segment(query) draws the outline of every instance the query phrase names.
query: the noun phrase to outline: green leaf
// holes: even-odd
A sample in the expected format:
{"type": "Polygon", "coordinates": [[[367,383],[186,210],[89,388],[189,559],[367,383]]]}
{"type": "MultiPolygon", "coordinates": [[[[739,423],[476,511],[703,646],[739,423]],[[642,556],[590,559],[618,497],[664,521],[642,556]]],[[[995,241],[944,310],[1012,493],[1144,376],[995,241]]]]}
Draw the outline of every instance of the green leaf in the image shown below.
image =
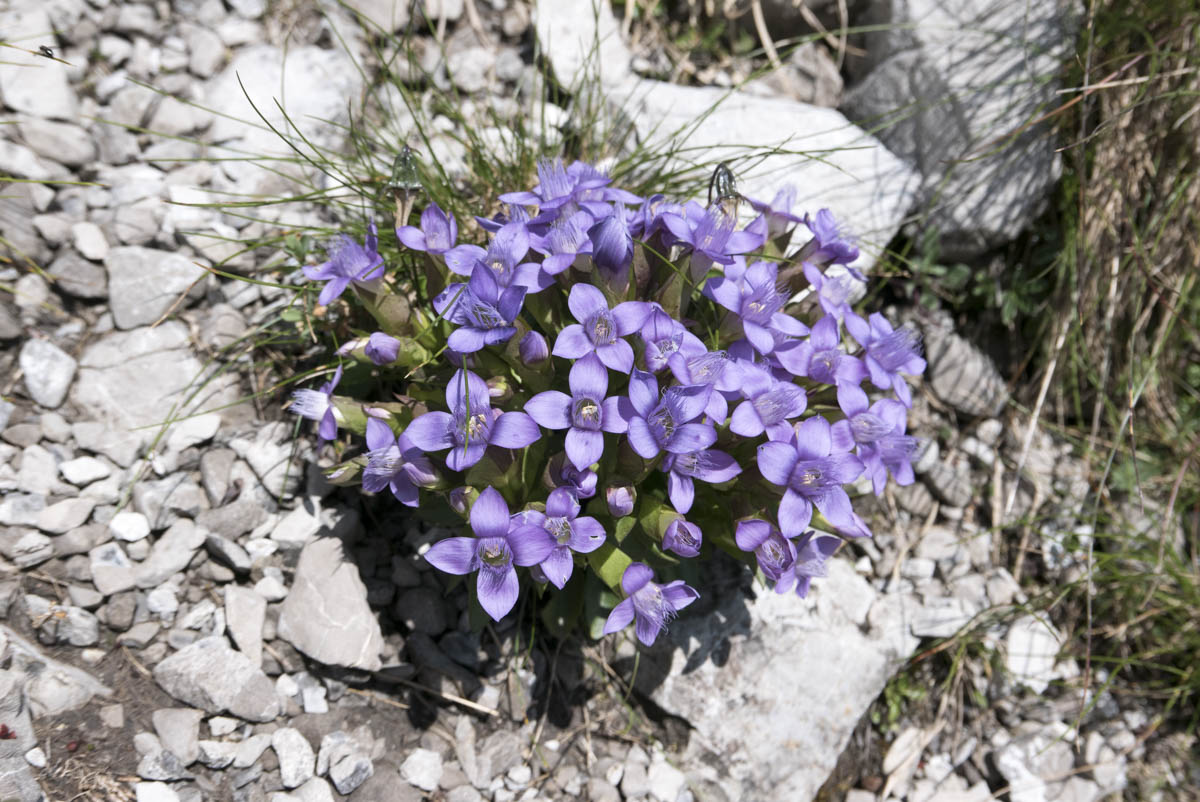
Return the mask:
{"type": "Polygon", "coordinates": [[[610,541],[606,541],[601,547],[588,555],[588,563],[604,583],[616,592],[620,592],[620,582],[625,570],[633,561],[629,556],[619,549],[610,541]]]}
{"type": "Polygon", "coordinates": [[[626,516],[619,519],[615,522],[614,533],[614,537],[618,543],[623,543],[626,538],[637,524],[637,520],[632,516],[626,516]]]}

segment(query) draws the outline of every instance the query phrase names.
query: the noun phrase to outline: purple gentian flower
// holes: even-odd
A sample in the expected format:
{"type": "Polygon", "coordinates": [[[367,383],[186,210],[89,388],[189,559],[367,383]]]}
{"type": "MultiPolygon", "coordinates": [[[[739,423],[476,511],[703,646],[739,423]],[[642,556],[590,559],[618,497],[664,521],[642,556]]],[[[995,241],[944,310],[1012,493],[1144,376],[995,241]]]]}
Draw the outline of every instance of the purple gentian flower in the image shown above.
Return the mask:
{"type": "Polygon", "coordinates": [[[559,453],[551,458],[547,466],[547,478],[551,486],[555,488],[562,487],[567,488],[577,499],[587,499],[595,496],[598,479],[597,474],[589,469],[579,470],[573,466],[565,453],[559,453]]]}
{"type": "Polygon", "coordinates": [[[634,301],[623,302],[610,310],[602,292],[590,284],[575,284],[568,297],[568,308],[579,323],[566,326],[559,334],[554,345],[553,355],[570,359],[577,359],[594,352],[605,365],[627,375],[633,367],[634,355],[631,346],[621,338],[638,330],[652,310],[650,303],[634,301]]]}
{"type": "Polygon", "coordinates": [[[676,380],[683,385],[706,384],[714,388],[704,412],[712,421],[721,426],[728,416],[728,401],[724,393],[738,393],[743,385],[744,366],[727,351],[711,351],[693,356],[687,356],[678,353],[668,357],[668,365],[676,380]]]}
{"type": "Polygon", "coordinates": [[[826,535],[818,535],[810,530],[796,544],[796,558],[791,566],[777,582],[775,589],[777,593],[786,593],[794,588],[796,594],[802,598],[806,597],[810,587],[812,578],[828,576],[827,560],[836,552],[841,543],[840,539],[826,535]]]}
{"type": "Polygon", "coordinates": [[[865,348],[866,370],[873,384],[880,389],[893,389],[900,401],[907,407],[911,407],[911,392],[906,380],[899,374],[921,375],[926,367],[926,362],[920,355],[920,334],[915,330],[906,326],[896,330],[879,312],[869,316],[869,325],[860,318],[846,318],[847,331],[865,348]]]}
{"type": "MultiPolygon", "coordinates": [[[[758,519],[749,519],[738,522],[735,532],[735,542],[741,550],[754,553],[760,570],[770,581],[778,583],[795,561],[797,555],[795,546],[792,541],[782,536],[777,527],[764,520],[758,519]]],[[[777,592],[781,592],[776,585],[777,592]]]]}
{"type": "Polygon", "coordinates": [[[740,319],[745,336],[760,354],[767,355],[773,352],[777,345],[789,339],[809,334],[808,327],[781,311],[787,298],[777,285],[778,267],[776,263],[759,261],[742,270],[737,266],[727,269],[725,275],[711,278],[705,284],[704,293],[721,305],[737,314],[740,319]]]}
{"type": "Polygon", "coordinates": [[[446,388],[446,402],[451,412],[428,412],[414,419],[405,433],[416,447],[427,452],[450,448],[445,462],[451,470],[460,471],[475,465],[483,456],[488,444],[513,449],[524,448],[540,438],[540,431],[533,419],[523,412],[501,412],[491,409],[488,384],[471,371],[459,370],[446,388]]]}
{"type": "Polygon", "coordinates": [[[389,425],[376,417],[368,417],[366,425],[366,443],[369,450],[367,464],[364,470],[362,480],[363,489],[369,492],[380,492],[387,487],[399,501],[407,506],[418,507],[418,484],[431,484],[437,480],[428,457],[417,448],[405,434],[395,435],[389,425]]]}
{"type": "Polygon", "coordinates": [[[696,525],[679,516],[668,525],[664,535],[662,545],[664,550],[672,552],[686,558],[698,557],[703,539],[702,530],[696,525]]]}
{"type": "Polygon", "coordinates": [[[623,276],[631,265],[633,253],[633,242],[626,211],[623,206],[615,205],[611,213],[593,225],[588,232],[593,248],[593,260],[597,267],[611,276],[623,276]]]}
{"type": "Polygon", "coordinates": [[[451,271],[461,275],[470,275],[475,262],[484,256],[484,250],[476,245],[470,244],[456,245],[458,229],[453,214],[445,212],[435,203],[431,203],[421,212],[420,227],[404,226],[396,227],[396,236],[401,243],[410,249],[441,256],[451,271]]]}
{"type": "Polygon", "coordinates": [[[528,331],[519,342],[519,353],[522,363],[527,366],[534,367],[543,365],[550,357],[550,351],[548,343],[543,335],[534,331],[528,331]]]}
{"type": "Polygon", "coordinates": [[[795,197],[795,188],[789,185],[780,189],[769,204],[764,202],[748,198],[746,199],[753,209],[761,214],[765,218],[767,229],[767,240],[774,240],[786,233],[793,226],[798,223],[803,222],[803,218],[790,213],[795,197]]]}
{"type": "Polygon", "coordinates": [[[451,284],[434,299],[433,304],[437,312],[459,326],[448,338],[447,344],[453,351],[464,354],[476,352],[489,345],[505,342],[515,335],[517,330],[513,323],[523,303],[527,288],[515,285],[502,289],[492,269],[477,262],[469,282],[451,284]]]}
{"type": "MultiPolygon", "coordinates": [[[[820,267],[830,264],[848,265],[859,257],[859,250],[848,237],[842,233],[831,211],[827,208],[819,210],[815,218],[805,214],[803,221],[813,234],[813,239],[803,247],[797,257],[801,261],[810,262],[820,267]]],[[[848,267],[852,275],[860,281],[865,281],[865,276],[857,269],[848,267]]]]}
{"type": "Polygon", "coordinates": [[[302,267],[302,271],[307,279],[327,281],[318,298],[319,305],[327,305],[340,296],[351,283],[368,287],[382,278],[384,273],[383,260],[377,250],[378,239],[375,223],[370,221],[364,245],[360,245],[344,233],[328,247],[329,260],[319,265],[302,267]]]}
{"type": "Polygon", "coordinates": [[[385,365],[393,363],[397,358],[400,344],[399,340],[382,332],[375,332],[370,336],[364,349],[365,355],[376,365],[385,365]]]}
{"type": "MultiPolygon", "coordinates": [[[[534,249],[546,255],[541,265],[541,270],[548,276],[553,276],[565,271],[582,255],[592,255],[593,245],[587,231],[594,221],[586,212],[581,211],[565,218],[560,218],[554,222],[544,236],[535,238],[533,242],[534,249]]],[[[553,282],[545,280],[546,287],[553,282]]]]}
{"type": "Polygon", "coordinates": [[[684,205],[683,214],[665,213],[661,216],[662,223],[674,236],[678,242],[689,246],[693,253],[693,276],[697,275],[696,262],[703,266],[698,275],[703,275],[713,263],[728,265],[734,262],[733,256],[753,251],[764,243],[764,233],[750,230],[734,231],[736,220],[728,216],[717,206],[707,209],[693,200],[684,205]],[[697,255],[705,258],[697,261],[697,255]]]}
{"type": "Polygon", "coordinates": [[[698,598],[699,594],[682,580],[676,580],[665,585],[654,582],[652,570],[644,563],[633,562],[626,569],[622,577],[621,584],[627,598],[615,606],[606,620],[603,634],[609,634],[623,629],[636,619],[635,632],[639,641],[646,646],[652,645],[659,634],[679,611],[698,598]]]}
{"type": "Polygon", "coordinates": [[[537,206],[539,210],[539,219],[545,212],[551,212],[577,200],[577,193],[593,189],[604,188],[611,179],[593,169],[589,174],[585,174],[573,164],[571,169],[564,168],[561,158],[550,160],[540,160],[537,165],[538,185],[531,191],[505,193],[499,196],[500,200],[511,205],[537,206]]]}
{"type": "Polygon", "coordinates": [[[655,306],[639,333],[645,345],[644,358],[648,372],[656,373],[667,367],[669,358],[675,354],[680,354],[684,360],[702,355],[707,352],[704,344],[681,324],[670,316],[660,307],[655,306]]]}
{"type": "Polygon", "coordinates": [[[520,222],[509,222],[495,232],[486,252],[478,260],[491,269],[500,287],[509,288],[514,286],[523,287],[528,291],[536,292],[549,286],[550,282],[540,279],[542,268],[534,262],[522,262],[530,248],[530,237],[526,225],[520,222]]]}
{"type": "Polygon", "coordinates": [[[877,496],[882,494],[889,469],[900,486],[912,484],[915,480],[911,459],[917,445],[916,439],[905,434],[907,411],[901,402],[890,399],[882,399],[869,406],[867,395],[858,386],[838,387],[839,406],[848,417],[833,424],[831,430],[834,448],[841,451],[855,448],[865,467],[866,474],[871,478],[874,491],[877,496]]]}
{"type": "Polygon", "coordinates": [[[629,224],[630,235],[648,243],[657,233],[666,232],[670,236],[663,219],[663,215],[685,216],[685,211],[681,205],[667,202],[663,194],[656,194],[645,199],[638,210],[632,214],[629,224]]]}
{"type": "Polygon", "coordinates": [[[786,537],[795,537],[803,533],[810,522],[814,505],[835,528],[849,536],[870,536],[869,531],[860,517],[852,509],[849,497],[841,485],[854,481],[863,471],[863,463],[849,452],[834,452],[830,425],[824,417],[816,416],[797,424],[791,441],[770,441],[758,446],[757,459],[759,471],[767,480],[786,489],[778,510],[780,529],[786,537]]]}
{"type": "Polygon", "coordinates": [[[711,424],[691,422],[701,415],[706,407],[711,390],[709,385],[676,386],[666,389],[660,400],[657,379],[651,374],[635,369],[631,375],[627,398],[622,399],[618,409],[629,425],[629,442],[635,452],[645,459],[653,459],[663,450],[677,454],[688,454],[705,449],[716,441],[716,433],[711,424]]]}
{"type": "Polygon", "coordinates": [[[425,559],[441,571],[461,576],[478,570],[477,588],[480,605],[492,619],[498,621],[512,609],[518,597],[519,582],[514,565],[527,566],[535,565],[545,560],[555,546],[554,540],[544,527],[530,525],[512,526],[507,504],[496,488],[488,487],[482,491],[470,511],[470,525],[476,537],[453,537],[434,543],[426,553],[425,559]]]}
{"type": "Polygon", "coordinates": [[[730,455],[716,450],[700,450],[684,454],[667,454],[661,467],[668,475],[668,494],[674,509],[682,514],[689,512],[694,501],[694,479],[716,484],[730,480],[741,473],[742,469],[730,455]]]}
{"type": "Polygon", "coordinates": [[[618,411],[619,397],[606,398],[608,386],[607,370],[595,354],[590,354],[575,362],[569,373],[570,396],[555,390],[539,393],[526,402],[525,409],[531,418],[543,427],[551,429],[566,429],[566,452],[575,469],[582,470],[601,459],[604,447],[602,432],[624,433],[629,426],[618,411]]]}
{"type": "Polygon", "coordinates": [[[836,272],[832,268],[825,273],[807,261],[803,266],[803,272],[817,296],[818,303],[826,314],[832,316],[840,322],[847,316],[857,317],[850,307],[848,302],[855,289],[854,282],[864,283],[848,270],[840,272],[846,268],[839,267],[836,272]]]}
{"type": "Polygon", "coordinates": [[[559,589],[563,588],[573,572],[573,553],[585,554],[594,551],[604,543],[606,535],[602,525],[594,517],[578,517],[581,504],[567,488],[558,488],[549,494],[544,513],[534,510],[528,510],[514,515],[514,521],[539,526],[546,530],[554,540],[555,545],[547,557],[538,564],[546,578],[559,589]]]}
{"type": "Polygon", "coordinates": [[[791,431],[788,419],[798,417],[805,411],[807,402],[805,390],[791,382],[777,380],[766,368],[746,362],[743,366],[745,380],[741,391],[745,399],[735,409],[730,420],[730,430],[744,437],[757,437],[767,430],[770,439],[787,439],[791,431]]]}
{"type": "Polygon", "coordinates": [[[830,315],[826,315],[814,325],[807,341],[794,341],[776,350],[774,355],[785,369],[794,375],[810,378],[821,383],[840,386],[857,385],[866,377],[867,371],[860,359],[846,353],[842,348],[838,320],[830,315]]]}
{"type": "Polygon", "coordinates": [[[317,390],[304,389],[293,391],[290,411],[307,419],[319,421],[318,434],[320,441],[332,441],[337,435],[337,423],[332,397],[333,391],[342,378],[343,370],[339,363],[331,381],[324,384],[317,390]]]}

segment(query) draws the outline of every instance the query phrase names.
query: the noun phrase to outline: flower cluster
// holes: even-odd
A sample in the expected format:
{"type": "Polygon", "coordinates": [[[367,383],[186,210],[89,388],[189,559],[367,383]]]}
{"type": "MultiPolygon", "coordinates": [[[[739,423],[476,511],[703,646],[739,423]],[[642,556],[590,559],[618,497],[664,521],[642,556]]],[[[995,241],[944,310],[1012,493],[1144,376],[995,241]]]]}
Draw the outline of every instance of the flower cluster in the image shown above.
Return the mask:
{"type": "MultiPolygon", "coordinates": [[[[365,404],[333,395],[342,370],[321,391],[298,390],[293,411],[320,422],[321,438],[334,440],[338,425],[365,434],[367,450],[334,471],[339,482],[360,475],[364,491],[390,492],[402,503],[423,511],[447,507],[466,517],[471,536],[446,538],[430,547],[425,559],[449,574],[474,574],[481,609],[498,621],[519,599],[522,566],[536,586],[590,589],[589,572],[620,597],[601,628],[606,634],[634,623],[638,640],[649,645],[672,617],[699,596],[680,579],[658,583],[653,577],[720,548],[753,561],[778,592],[804,595],[844,539],[871,536],[851,502],[851,486],[864,476],[879,495],[889,478],[910,484],[915,440],[907,434],[908,376],[924,371],[917,335],[874,314],[861,318],[847,301],[864,276],[850,265],[859,255],[826,209],[813,216],[792,214],[792,194],[784,190],[770,204],[748,201],[759,215],[741,228],[725,197],[707,206],[632,195],[591,164],[541,162],[535,188],[501,195],[507,213],[475,220],[490,237],[486,246],[458,241],[459,222],[435,203],[428,203],[417,226],[398,225],[401,258],[424,266],[423,279],[405,282],[379,258],[373,225],[364,247],[343,236],[326,264],[305,271],[309,278],[327,281],[318,301],[329,304],[349,287],[366,295],[378,328],[343,347],[338,353],[394,382],[391,401],[365,404]],[[408,296],[413,313],[390,318],[380,297],[390,292],[408,296]],[[788,257],[789,241],[798,228],[810,238],[788,257]]],[[[569,614],[579,617],[588,606],[580,601],[569,614]]]]}

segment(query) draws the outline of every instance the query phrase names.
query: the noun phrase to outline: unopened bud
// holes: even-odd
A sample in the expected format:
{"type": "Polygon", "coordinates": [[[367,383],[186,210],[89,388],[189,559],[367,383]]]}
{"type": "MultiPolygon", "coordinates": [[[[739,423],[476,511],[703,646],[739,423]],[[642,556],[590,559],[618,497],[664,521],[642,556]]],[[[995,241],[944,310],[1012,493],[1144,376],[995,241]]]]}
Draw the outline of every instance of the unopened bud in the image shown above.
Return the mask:
{"type": "Polygon", "coordinates": [[[606,500],[610,514],[615,518],[623,517],[632,514],[637,496],[635,489],[629,485],[619,485],[606,488],[606,500]]]}
{"type": "Polygon", "coordinates": [[[397,358],[400,344],[399,340],[382,332],[374,332],[369,338],[364,350],[367,357],[376,365],[385,365],[393,363],[397,358]]]}
{"type": "Polygon", "coordinates": [[[465,518],[468,514],[471,506],[479,495],[479,493],[475,488],[467,486],[452,489],[449,493],[449,504],[454,511],[465,518]]]}
{"type": "Polygon", "coordinates": [[[513,394],[512,389],[506,377],[494,377],[487,380],[487,384],[491,401],[503,403],[511,399],[513,394]]]}
{"type": "Polygon", "coordinates": [[[668,525],[663,538],[663,548],[684,557],[695,557],[699,555],[702,542],[702,532],[698,526],[679,517],[668,525]]]}
{"type": "Polygon", "coordinates": [[[519,346],[520,357],[523,364],[532,367],[541,366],[550,358],[550,352],[548,344],[544,336],[534,331],[528,331],[520,341],[519,346]]]}

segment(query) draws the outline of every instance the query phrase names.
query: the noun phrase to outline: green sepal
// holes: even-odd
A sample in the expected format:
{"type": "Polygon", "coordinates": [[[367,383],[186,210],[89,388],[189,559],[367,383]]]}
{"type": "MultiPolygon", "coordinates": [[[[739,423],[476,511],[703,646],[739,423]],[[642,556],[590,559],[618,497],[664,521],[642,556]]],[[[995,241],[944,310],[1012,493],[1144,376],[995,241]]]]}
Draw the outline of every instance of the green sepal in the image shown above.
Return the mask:
{"type": "Polygon", "coordinates": [[[362,402],[352,398],[334,395],[331,399],[338,427],[349,431],[360,436],[365,436],[366,422],[367,418],[362,408],[362,402]]]}
{"type": "Polygon", "coordinates": [[[392,291],[390,287],[383,286],[379,291],[358,290],[358,295],[365,309],[375,320],[383,332],[393,336],[411,333],[410,323],[411,309],[408,300],[402,295],[392,291]]]}
{"type": "Polygon", "coordinates": [[[358,485],[367,460],[366,455],[362,455],[329,468],[324,471],[325,477],[330,484],[341,487],[345,487],[358,485]]]}

